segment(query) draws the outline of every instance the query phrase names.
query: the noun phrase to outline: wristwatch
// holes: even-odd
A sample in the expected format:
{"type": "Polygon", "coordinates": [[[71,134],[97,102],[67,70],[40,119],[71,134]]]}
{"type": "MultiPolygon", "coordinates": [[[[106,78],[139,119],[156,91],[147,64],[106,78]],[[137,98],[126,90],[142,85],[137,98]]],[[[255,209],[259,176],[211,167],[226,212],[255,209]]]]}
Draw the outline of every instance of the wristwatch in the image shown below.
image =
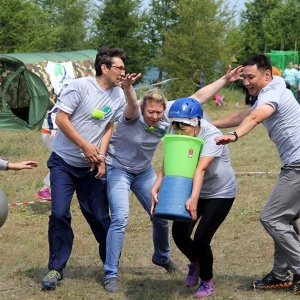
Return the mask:
{"type": "Polygon", "coordinates": [[[236,142],[238,139],[238,133],[237,135],[236,131],[232,131],[227,134],[234,135],[235,136],[235,140],[232,142],[236,142]]]}

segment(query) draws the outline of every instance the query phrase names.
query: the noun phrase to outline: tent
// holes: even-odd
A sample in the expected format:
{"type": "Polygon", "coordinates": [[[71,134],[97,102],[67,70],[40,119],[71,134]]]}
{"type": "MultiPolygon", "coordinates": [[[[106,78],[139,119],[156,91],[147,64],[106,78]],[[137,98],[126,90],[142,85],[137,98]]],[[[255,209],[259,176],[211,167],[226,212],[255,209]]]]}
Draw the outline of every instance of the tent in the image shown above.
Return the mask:
{"type": "Polygon", "coordinates": [[[0,130],[36,130],[40,129],[47,110],[51,107],[51,100],[53,89],[49,73],[45,72],[48,62],[60,63],[67,62],[72,62],[74,73],[74,78],[77,78],[89,75],[95,76],[94,63],[97,51],[93,50],[81,50],[81,51],[50,53],[20,53],[0,54],[0,130]]]}

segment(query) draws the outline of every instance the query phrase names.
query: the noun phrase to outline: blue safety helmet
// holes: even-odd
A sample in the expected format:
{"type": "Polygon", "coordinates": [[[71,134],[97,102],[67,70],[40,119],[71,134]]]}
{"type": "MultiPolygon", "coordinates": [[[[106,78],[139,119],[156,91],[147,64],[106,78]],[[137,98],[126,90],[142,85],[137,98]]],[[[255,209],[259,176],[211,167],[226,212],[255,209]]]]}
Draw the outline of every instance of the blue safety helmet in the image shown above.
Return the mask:
{"type": "Polygon", "coordinates": [[[201,105],[198,101],[193,98],[187,98],[181,98],[177,100],[171,105],[168,116],[170,118],[187,118],[192,119],[197,117],[198,119],[203,118],[203,110],[201,105]]]}

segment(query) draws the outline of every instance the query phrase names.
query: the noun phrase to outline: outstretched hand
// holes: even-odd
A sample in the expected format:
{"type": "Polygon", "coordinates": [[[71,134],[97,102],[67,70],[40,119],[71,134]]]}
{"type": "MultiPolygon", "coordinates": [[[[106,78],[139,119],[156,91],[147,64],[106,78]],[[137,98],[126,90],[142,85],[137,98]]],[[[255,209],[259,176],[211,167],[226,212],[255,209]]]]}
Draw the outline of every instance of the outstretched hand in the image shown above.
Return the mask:
{"type": "Polygon", "coordinates": [[[224,135],[222,136],[217,136],[213,139],[215,140],[217,145],[225,145],[235,141],[236,139],[234,135],[224,135]]]}
{"type": "Polygon", "coordinates": [[[229,82],[233,82],[238,80],[242,80],[243,79],[242,74],[243,66],[241,65],[232,70],[232,69],[231,65],[228,65],[228,70],[225,76],[226,81],[229,82]]]}
{"type": "Polygon", "coordinates": [[[26,169],[32,169],[38,166],[38,162],[34,161],[24,161],[22,162],[13,163],[9,162],[8,165],[8,169],[11,170],[17,170],[15,171],[26,169]]]}
{"type": "Polygon", "coordinates": [[[122,83],[122,86],[125,87],[129,87],[135,83],[142,75],[141,73],[137,74],[135,73],[131,73],[133,74],[126,74],[122,83]]]}

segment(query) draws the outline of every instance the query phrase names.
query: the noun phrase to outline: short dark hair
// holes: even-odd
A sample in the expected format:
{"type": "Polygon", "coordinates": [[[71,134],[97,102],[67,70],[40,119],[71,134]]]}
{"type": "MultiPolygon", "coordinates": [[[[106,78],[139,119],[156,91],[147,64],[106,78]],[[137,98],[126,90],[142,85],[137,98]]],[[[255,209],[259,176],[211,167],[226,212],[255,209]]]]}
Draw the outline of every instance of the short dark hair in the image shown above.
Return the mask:
{"type": "Polygon", "coordinates": [[[102,74],[101,65],[104,64],[109,68],[111,68],[112,64],[112,59],[115,57],[119,57],[125,63],[126,58],[126,54],[124,50],[120,48],[114,47],[116,48],[110,48],[105,46],[101,46],[96,54],[95,65],[96,76],[101,76],[102,74]]]}
{"type": "Polygon", "coordinates": [[[251,66],[256,65],[258,70],[266,71],[269,70],[272,72],[272,67],[271,60],[266,55],[262,54],[258,54],[250,57],[242,64],[243,67],[247,66],[251,66]]]}

